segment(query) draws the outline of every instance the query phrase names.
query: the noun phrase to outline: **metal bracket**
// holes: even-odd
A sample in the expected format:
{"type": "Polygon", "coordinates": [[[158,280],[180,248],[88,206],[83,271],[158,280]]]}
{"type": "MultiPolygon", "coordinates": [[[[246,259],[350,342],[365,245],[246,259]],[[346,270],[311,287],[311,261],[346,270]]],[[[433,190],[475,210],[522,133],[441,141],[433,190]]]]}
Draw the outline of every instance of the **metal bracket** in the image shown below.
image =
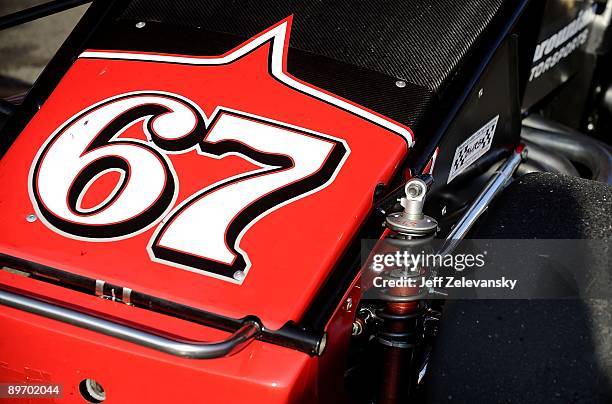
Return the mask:
{"type": "Polygon", "coordinates": [[[132,289],[125,287],[121,287],[121,298],[117,297],[114,286],[110,285],[110,289],[111,295],[104,294],[104,289],[106,282],[102,280],[95,280],[95,296],[98,297],[116,302],[125,304],[129,306],[133,306],[131,301],[131,297],[132,289]]]}

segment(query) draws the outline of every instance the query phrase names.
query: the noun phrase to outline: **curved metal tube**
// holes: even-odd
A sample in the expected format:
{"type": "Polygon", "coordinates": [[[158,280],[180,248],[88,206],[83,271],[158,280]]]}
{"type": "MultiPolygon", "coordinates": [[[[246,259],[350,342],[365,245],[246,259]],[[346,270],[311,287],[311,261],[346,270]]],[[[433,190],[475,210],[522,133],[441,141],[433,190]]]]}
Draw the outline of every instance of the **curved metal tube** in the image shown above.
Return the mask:
{"type": "Polygon", "coordinates": [[[209,359],[229,356],[243,349],[261,333],[261,327],[256,321],[246,321],[243,326],[226,339],[218,342],[191,342],[172,339],[147,332],[121,324],[32,298],[6,291],[0,289],[0,304],[43,316],[124,340],[177,356],[194,359],[209,359]]]}
{"type": "Polygon", "coordinates": [[[612,184],[612,154],[607,147],[595,140],[583,135],[554,132],[525,126],[522,127],[521,137],[529,141],[537,144],[547,149],[553,150],[567,157],[569,160],[579,162],[587,166],[592,171],[592,179],[598,181],[612,184]]]}
{"type": "MultiPolygon", "coordinates": [[[[536,163],[535,167],[540,166],[544,169],[543,171],[558,173],[573,176],[579,177],[579,173],[573,164],[564,156],[549,150],[533,142],[522,139],[529,152],[526,163],[536,163]]],[[[520,171],[521,167],[516,171],[520,171]]]]}

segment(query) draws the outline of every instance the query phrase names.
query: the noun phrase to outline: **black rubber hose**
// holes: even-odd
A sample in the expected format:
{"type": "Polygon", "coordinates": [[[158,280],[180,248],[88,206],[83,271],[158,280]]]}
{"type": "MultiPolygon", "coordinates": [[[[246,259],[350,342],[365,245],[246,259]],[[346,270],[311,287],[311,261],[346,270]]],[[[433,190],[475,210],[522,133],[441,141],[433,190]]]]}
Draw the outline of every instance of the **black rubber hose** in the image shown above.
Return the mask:
{"type": "Polygon", "coordinates": [[[528,141],[535,143],[547,149],[552,150],[567,157],[569,160],[581,163],[588,167],[592,173],[592,179],[598,181],[612,184],[612,154],[606,145],[584,135],[578,135],[574,130],[570,133],[553,132],[546,130],[523,126],[521,133],[521,137],[528,141]]]}
{"type": "Polygon", "coordinates": [[[553,151],[545,149],[545,148],[533,142],[531,142],[525,139],[522,139],[528,151],[527,162],[531,162],[532,161],[537,163],[544,168],[546,172],[550,172],[568,175],[578,177],[580,176],[575,166],[564,156],[553,151]]]}

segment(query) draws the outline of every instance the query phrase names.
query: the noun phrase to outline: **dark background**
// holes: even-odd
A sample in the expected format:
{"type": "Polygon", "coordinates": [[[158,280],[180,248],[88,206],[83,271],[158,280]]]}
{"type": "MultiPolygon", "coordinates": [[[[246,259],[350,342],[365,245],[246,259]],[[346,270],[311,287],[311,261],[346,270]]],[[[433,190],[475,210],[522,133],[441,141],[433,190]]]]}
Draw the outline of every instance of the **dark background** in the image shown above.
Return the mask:
{"type": "MultiPolygon", "coordinates": [[[[0,97],[6,97],[24,91],[31,86],[49,60],[55,53],[89,5],[85,5],[32,22],[0,31],[0,97]]],[[[46,0],[0,0],[0,15],[5,15],[48,1],[46,0]]]]}

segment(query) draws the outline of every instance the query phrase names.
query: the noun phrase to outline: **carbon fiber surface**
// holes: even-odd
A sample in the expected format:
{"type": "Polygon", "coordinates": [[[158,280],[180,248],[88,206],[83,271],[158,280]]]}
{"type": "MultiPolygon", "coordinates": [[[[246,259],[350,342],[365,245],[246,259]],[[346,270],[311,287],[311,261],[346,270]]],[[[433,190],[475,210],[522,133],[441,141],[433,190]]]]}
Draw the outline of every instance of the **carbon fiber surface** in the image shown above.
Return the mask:
{"type": "Polygon", "coordinates": [[[209,31],[234,34],[242,38],[247,38],[261,31],[290,14],[294,15],[291,42],[291,47],[410,82],[435,92],[455,70],[501,7],[503,0],[473,0],[469,2],[450,0],[422,0],[371,2],[356,0],[342,0],[333,2],[264,0],[255,2],[214,0],[205,2],[190,0],[171,1],[161,0],[133,0],[120,18],[125,19],[151,21],[203,29],[209,31]]]}

